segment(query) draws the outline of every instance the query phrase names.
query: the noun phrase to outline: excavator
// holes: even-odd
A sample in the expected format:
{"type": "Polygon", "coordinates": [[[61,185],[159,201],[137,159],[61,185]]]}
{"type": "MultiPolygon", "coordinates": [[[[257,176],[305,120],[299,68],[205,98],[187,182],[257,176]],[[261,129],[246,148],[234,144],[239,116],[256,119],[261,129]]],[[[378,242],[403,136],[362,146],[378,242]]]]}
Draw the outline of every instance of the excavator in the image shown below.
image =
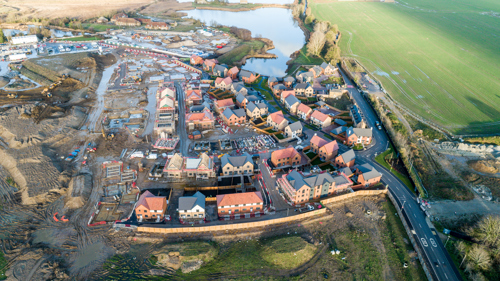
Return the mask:
{"type": "Polygon", "coordinates": [[[105,128],[101,128],[103,138],[106,140],[113,140],[115,136],[115,134],[111,132],[106,134],[105,130],[103,129],[105,128]]]}
{"type": "Polygon", "coordinates": [[[42,96],[44,96],[50,98],[52,97],[52,93],[49,91],[52,91],[57,87],[61,85],[65,79],[70,77],[69,75],[65,74],[63,74],[61,79],[53,83],[48,87],[44,88],[42,92],[41,91],[42,96]]]}

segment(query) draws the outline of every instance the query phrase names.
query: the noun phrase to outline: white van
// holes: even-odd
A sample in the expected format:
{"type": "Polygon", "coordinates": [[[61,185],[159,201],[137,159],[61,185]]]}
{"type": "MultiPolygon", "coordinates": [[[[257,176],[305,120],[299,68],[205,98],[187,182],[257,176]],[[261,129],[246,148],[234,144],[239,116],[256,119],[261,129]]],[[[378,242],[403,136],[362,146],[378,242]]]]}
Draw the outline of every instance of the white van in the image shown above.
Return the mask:
{"type": "Polygon", "coordinates": [[[156,160],[158,158],[158,154],[154,153],[150,153],[147,157],[147,159],[151,159],[156,160]]]}

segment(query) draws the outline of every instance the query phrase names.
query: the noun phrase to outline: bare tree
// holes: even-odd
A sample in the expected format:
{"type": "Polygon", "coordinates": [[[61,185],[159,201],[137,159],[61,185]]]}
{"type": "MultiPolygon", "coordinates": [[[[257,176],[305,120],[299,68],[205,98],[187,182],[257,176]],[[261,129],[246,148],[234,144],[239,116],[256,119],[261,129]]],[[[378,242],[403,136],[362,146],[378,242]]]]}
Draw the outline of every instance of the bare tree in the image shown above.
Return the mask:
{"type": "Polygon", "coordinates": [[[325,38],[325,34],[321,32],[314,32],[311,36],[307,45],[307,53],[315,56],[319,56],[322,50],[326,40],[325,38]]]}
{"type": "Polygon", "coordinates": [[[304,6],[300,5],[294,5],[292,9],[292,15],[297,18],[300,18],[302,15],[304,6]]]}
{"type": "Polygon", "coordinates": [[[485,248],[483,246],[476,244],[474,244],[468,253],[468,259],[471,264],[472,264],[473,268],[481,270],[485,270],[489,269],[492,263],[489,255],[485,248]]]}
{"type": "Polygon", "coordinates": [[[320,32],[325,33],[327,32],[329,27],[329,23],[326,21],[317,21],[314,26],[314,32],[320,32]]]}
{"type": "Polygon", "coordinates": [[[500,247],[500,217],[496,216],[491,216],[484,218],[479,222],[478,227],[478,231],[476,236],[481,240],[481,242],[489,246],[496,247],[500,247]]]}

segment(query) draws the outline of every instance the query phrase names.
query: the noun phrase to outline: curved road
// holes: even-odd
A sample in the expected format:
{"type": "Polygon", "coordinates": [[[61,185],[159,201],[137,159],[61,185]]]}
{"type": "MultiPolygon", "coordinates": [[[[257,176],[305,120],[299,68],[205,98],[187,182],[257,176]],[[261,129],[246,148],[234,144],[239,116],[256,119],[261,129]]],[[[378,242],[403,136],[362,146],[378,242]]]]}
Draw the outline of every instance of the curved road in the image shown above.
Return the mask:
{"type": "MultiPolygon", "coordinates": [[[[389,192],[393,195],[397,203],[396,207],[402,211],[403,218],[411,230],[414,239],[423,253],[423,257],[434,280],[462,280],[462,279],[440,239],[435,229],[426,219],[425,215],[418,205],[416,197],[401,181],[388,170],[376,162],[374,159],[375,154],[379,154],[385,151],[388,145],[388,138],[385,132],[382,130],[373,129],[373,141],[370,147],[363,151],[357,152],[357,162],[361,164],[368,163],[375,167],[382,175],[382,180],[384,184],[388,185],[389,192]]],[[[375,127],[375,123],[378,119],[374,111],[368,103],[358,91],[346,75],[342,72],[346,84],[355,88],[347,88],[351,95],[357,103],[360,109],[364,114],[369,126],[375,127]]]]}

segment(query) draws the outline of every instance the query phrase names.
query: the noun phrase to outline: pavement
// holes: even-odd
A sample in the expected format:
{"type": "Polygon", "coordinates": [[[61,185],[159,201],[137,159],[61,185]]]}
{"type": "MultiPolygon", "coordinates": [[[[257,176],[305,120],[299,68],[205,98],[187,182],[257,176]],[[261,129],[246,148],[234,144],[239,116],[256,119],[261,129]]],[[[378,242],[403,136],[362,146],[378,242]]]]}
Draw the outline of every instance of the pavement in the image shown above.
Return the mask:
{"type": "MultiPolygon", "coordinates": [[[[382,182],[388,186],[389,192],[393,195],[398,205],[394,206],[402,211],[403,217],[410,229],[418,247],[422,250],[424,259],[434,280],[463,280],[441,241],[435,228],[428,224],[424,213],[417,202],[416,195],[409,190],[401,181],[388,170],[376,162],[374,157],[387,149],[389,140],[385,132],[386,131],[373,129],[373,142],[365,150],[356,152],[357,162],[359,164],[368,163],[375,167],[382,175],[382,182]]],[[[377,116],[372,108],[355,87],[348,87],[347,89],[358,105],[367,120],[368,126],[375,127],[375,122],[379,121],[377,116]]],[[[341,71],[347,85],[354,86],[347,76],[341,71]]]]}

